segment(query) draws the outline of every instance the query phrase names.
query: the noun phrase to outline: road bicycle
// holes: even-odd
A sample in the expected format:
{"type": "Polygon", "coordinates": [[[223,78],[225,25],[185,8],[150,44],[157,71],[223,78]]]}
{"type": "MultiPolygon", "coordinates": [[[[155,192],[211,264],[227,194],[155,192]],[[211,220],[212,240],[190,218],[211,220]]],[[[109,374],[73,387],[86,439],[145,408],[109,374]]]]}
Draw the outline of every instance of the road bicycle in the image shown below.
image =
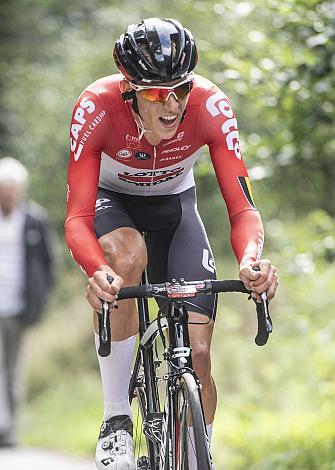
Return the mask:
{"type": "MultiPolygon", "coordinates": [[[[237,292],[251,294],[240,280],[208,280],[196,281],[174,280],[161,284],[148,284],[145,272],[142,277],[142,284],[138,286],[122,288],[118,295],[118,300],[136,298],[138,305],[139,327],[139,342],[129,387],[129,402],[137,405],[138,413],[133,415],[134,427],[134,441],[136,452],[137,470],[196,470],[189,465],[192,453],[196,461],[198,470],[210,470],[214,468],[207,435],[201,398],[201,385],[193,369],[188,327],[189,324],[187,306],[192,307],[191,298],[200,295],[206,295],[224,292],[237,292]],[[164,300],[164,305],[160,307],[156,318],[150,320],[148,298],[164,300]]],[[[262,293],[260,302],[256,302],[258,329],[255,341],[258,346],[265,345],[272,330],[272,323],[268,308],[266,293],[262,293]]],[[[103,301],[103,314],[99,317],[100,355],[105,356],[110,353],[110,343],[109,304],[103,301]]]]}

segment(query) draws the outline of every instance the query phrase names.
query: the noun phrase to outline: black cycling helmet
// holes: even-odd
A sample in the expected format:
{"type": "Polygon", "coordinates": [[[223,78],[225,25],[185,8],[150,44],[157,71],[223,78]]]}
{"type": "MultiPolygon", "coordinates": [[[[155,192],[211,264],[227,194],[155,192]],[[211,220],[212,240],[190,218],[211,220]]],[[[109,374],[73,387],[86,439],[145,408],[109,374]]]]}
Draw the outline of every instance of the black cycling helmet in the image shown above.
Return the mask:
{"type": "Polygon", "coordinates": [[[135,83],[156,84],[167,83],[185,76],[193,70],[197,63],[197,49],[192,34],[177,21],[172,19],[149,18],[142,20],[142,23],[129,25],[125,33],[116,41],[113,55],[117,66],[121,73],[130,81],[135,83]]]}

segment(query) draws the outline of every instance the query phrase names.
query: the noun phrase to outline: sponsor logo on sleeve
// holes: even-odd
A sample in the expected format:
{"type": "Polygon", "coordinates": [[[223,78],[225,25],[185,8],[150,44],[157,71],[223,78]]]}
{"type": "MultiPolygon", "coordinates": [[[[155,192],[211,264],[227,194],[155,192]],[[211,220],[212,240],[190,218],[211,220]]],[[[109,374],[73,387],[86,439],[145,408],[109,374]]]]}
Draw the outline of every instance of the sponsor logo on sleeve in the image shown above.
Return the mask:
{"type": "Polygon", "coordinates": [[[228,149],[234,151],[235,156],[239,159],[243,158],[242,157],[240,147],[237,121],[234,114],[227,97],[223,92],[220,91],[209,97],[206,103],[206,109],[213,117],[224,116],[227,118],[221,127],[222,132],[226,135],[226,141],[228,149]]]}
{"type": "Polygon", "coordinates": [[[258,235],[257,247],[257,251],[256,260],[259,261],[261,259],[263,248],[264,241],[263,236],[261,232],[259,232],[258,235]]]}
{"type": "Polygon", "coordinates": [[[95,129],[101,122],[106,113],[105,111],[101,111],[91,122],[86,128],[85,132],[81,135],[82,130],[87,121],[88,115],[92,114],[96,110],[94,102],[90,100],[85,96],[80,102],[78,107],[76,108],[71,126],[71,130],[70,147],[73,153],[75,161],[78,161],[81,155],[84,146],[87,140],[91,134],[95,129]]]}

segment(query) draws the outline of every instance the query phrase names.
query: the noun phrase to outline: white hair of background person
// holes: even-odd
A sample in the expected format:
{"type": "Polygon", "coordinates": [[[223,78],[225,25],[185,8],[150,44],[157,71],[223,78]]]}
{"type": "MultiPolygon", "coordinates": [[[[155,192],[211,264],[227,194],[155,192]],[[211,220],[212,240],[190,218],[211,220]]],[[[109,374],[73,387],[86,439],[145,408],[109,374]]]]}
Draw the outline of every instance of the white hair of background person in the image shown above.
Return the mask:
{"type": "Polygon", "coordinates": [[[26,187],[28,182],[28,172],[26,168],[22,163],[15,159],[11,157],[5,157],[0,159],[0,184],[16,183],[26,187]]]}

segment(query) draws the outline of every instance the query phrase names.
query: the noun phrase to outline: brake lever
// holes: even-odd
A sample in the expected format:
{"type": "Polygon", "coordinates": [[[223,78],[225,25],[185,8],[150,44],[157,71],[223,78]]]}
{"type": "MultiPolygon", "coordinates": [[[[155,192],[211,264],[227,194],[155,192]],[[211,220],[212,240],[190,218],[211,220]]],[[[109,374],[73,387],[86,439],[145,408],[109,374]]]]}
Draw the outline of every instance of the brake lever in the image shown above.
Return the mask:
{"type": "MultiPolygon", "coordinates": [[[[256,305],[257,316],[258,324],[258,329],[257,334],[255,338],[255,342],[258,346],[262,346],[266,344],[268,340],[270,334],[273,330],[273,326],[269,311],[269,304],[266,292],[264,292],[260,294],[261,302],[259,302],[255,299],[253,299],[256,305]]],[[[254,270],[259,271],[258,267],[254,268],[254,270]]]]}
{"type": "MultiPolygon", "coordinates": [[[[105,357],[110,354],[111,346],[111,331],[110,326],[109,307],[110,303],[102,299],[102,315],[98,314],[99,332],[99,348],[98,352],[100,356],[105,357]]],[[[114,279],[111,275],[107,275],[107,280],[111,285],[114,279]]]]}
{"type": "Polygon", "coordinates": [[[257,300],[253,299],[256,305],[257,316],[258,324],[258,329],[257,334],[255,338],[255,342],[258,346],[262,346],[266,344],[268,340],[269,335],[273,329],[272,321],[269,313],[268,304],[266,293],[261,294],[261,302],[257,302],[257,300]]]}

